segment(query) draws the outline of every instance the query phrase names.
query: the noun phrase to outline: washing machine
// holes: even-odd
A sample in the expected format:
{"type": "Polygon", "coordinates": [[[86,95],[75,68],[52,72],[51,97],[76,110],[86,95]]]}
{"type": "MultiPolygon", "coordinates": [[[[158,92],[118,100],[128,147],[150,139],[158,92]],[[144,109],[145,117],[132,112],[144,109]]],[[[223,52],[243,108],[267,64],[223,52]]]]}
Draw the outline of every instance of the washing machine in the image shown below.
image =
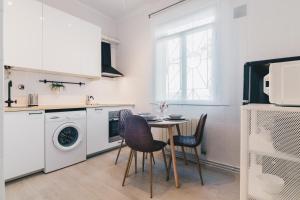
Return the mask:
{"type": "Polygon", "coordinates": [[[80,109],[66,109],[64,110],[46,110],[45,119],[45,167],[44,172],[48,173],[86,160],[86,110],[80,109]]]}

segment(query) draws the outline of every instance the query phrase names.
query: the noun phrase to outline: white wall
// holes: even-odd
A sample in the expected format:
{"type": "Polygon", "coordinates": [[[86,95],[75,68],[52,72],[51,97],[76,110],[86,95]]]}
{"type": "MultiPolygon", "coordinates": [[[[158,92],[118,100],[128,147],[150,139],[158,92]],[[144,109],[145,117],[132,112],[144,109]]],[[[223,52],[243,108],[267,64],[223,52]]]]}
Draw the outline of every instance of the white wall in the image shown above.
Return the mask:
{"type": "Polygon", "coordinates": [[[3,26],[3,20],[2,22],[3,16],[3,2],[4,1],[0,0],[0,200],[4,199],[4,187],[3,168],[3,66],[3,50],[2,52],[3,44],[2,39],[3,29],[2,24],[3,26]]]}
{"type": "MultiPolygon", "coordinates": [[[[225,12],[223,17],[227,18],[227,24],[231,27],[222,27],[232,29],[233,35],[228,35],[225,37],[234,38],[234,42],[229,44],[225,39],[223,42],[226,47],[222,51],[222,56],[227,63],[229,63],[232,73],[230,76],[231,82],[229,83],[231,94],[232,103],[228,106],[169,106],[168,113],[174,112],[183,114],[189,118],[199,118],[201,113],[208,113],[208,119],[206,129],[206,137],[205,142],[207,150],[207,159],[213,161],[233,166],[239,166],[239,155],[240,143],[239,130],[240,126],[239,119],[239,106],[241,105],[242,91],[242,66],[245,61],[244,57],[245,55],[245,46],[244,42],[238,42],[245,40],[246,36],[243,30],[246,28],[245,23],[245,18],[233,20],[232,14],[232,9],[235,5],[239,5],[239,1],[228,1],[220,6],[225,8],[229,6],[229,12],[225,12]]],[[[152,110],[151,102],[153,102],[154,96],[153,90],[154,82],[152,60],[152,38],[151,34],[150,21],[147,15],[161,5],[156,7],[152,5],[142,10],[137,12],[119,21],[118,26],[119,39],[121,40],[119,51],[120,56],[118,61],[123,72],[127,74],[125,84],[121,84],[123,95],[127,97],[127,101],[133,100],[137,103],[136,108],[141,111],[152,110]]]]}
{"type": "Polygon", "coordinates": [[[300,15],[299,11],[300,5],[300,0],[249,0],[249,16],[250,14],[248,29],[248,44],[249,42],[248,55],[250,60],[265,59],[293,56],[300,56],[300,32],[299,21],[300,15]]]}
{"type": "MultiPolygon", "coordinates": [[[[134,103],[132,102],[125,102],[119,98],[119,83],[122,78],[117,79],[103,78],[99,80],[92,80],[83,78],[79,78],[57,75],[52,75],[40,73],[20,72],[12,71],[9,73],[5,73],[5,100],[7,97],[7,91],[6,87],[8,80],[13,80],[12,98],[18,100],[18,105],[22,106],[27,104],[27,95],[30,93],[39,93],[39,104],[44,105],[55,104],[59,105],[64,104],[81,104],[85,103],[85,95],[93,95],[98,103],[134,103]],[[75,85],[65,85],[66,89],[59,93],[51,91],[49,86],[38,82],[41,79],[57,80],[66,81],[73,81],[77,82],[79,81],[87,83],[87,85],[82,87],[75,85]],[[19,90],[17,86],[21,84],[25,84],[25,90],[19,90]]],[[[90,8],[76,0],[43,0],[48,4],[61,10],[95,24],[102,28],[102,33],[113,38],[117,35],[115,21],[111,18],[104,15],[91,8],[90,8]]],[[[117,45],[111,46],[116,50],[111,53],[117,52],[117,45]]],[[[99,45],[101,45],[101,39],[99,35],[99,45]]]]}

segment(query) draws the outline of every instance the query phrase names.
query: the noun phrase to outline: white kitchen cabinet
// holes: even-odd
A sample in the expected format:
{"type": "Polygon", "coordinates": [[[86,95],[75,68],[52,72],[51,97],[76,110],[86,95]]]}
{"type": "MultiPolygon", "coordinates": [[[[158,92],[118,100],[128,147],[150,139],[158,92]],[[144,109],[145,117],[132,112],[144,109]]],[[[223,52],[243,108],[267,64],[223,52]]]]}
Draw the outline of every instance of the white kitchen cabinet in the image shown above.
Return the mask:
{"type": "Polygon", "coordinates": [[[31,70],[41,72],[58,73],[82,76],[91,77],[101,77],[101,28],[86,21],[80,19],[57,9],[49,6],[37,0],[4,0],[4,65],[12,66],[17,70],[31,70]]]}
{"type": "Polygon", "coordinates": [[[34,172],[44,169],[44,111],[32,111],[30,112],[8,112],[4,113],[4,176],[5,180],[9,180],[15,178],[34,172]]]}
{"type": "Polygon", "coordinates": [[[50,6],[44,5],[44,28],[43,53],[44,51],[43,60],[43,68],[46,70],[66,73],[78,75],[100,76],[101,70],[101,29],[98,27],[50,6]]]}
{"type": "Polygon", "coordinates": [[[88,108],[87,111],[87,155],[92,155],[96,153],[114,148],[119,146],[121,142],[120,140],[112,142],[109,142],[109,112],[114,111],[118,111],[122,109],[133,109],[133,107],[131,106],[127,106],[123,107],[108,107],[88,108]]]}
{"type": "Polygon", "coordinates": [[[101,76],[101,29],[97,26],[84,21],[81,21],[80,25],[81,29],[80,36],[81,34],[80,45],[80,49],[81,53],[80,57],[81,61],[81,69],[80,73],[85,75],[92,76],[101,76]]]}
{"type": "Polygon", "coordinates": [[[4,0],[4,24],[3,28],[4,32],[4,65],[19,67],[25,67],[29,69],[41,69],[42,63],[42,23],[43,25],[42,16],[43,16],[42,7],[43,6],[41,2],[34,0],[4,0]]]}
{"type": "Polygon", "coordinates": [[[250,104],[241,107],[241,148],[240,171],[240,200],[272,200],[276,199],[281,200],[300,199],[299,185],[300,181],[300,137],[299,133],[300,127],[300,107],[284,107],[267,104],[250,104]]]}
{"type": "Polygon", "coordinates": [[[109,109],[100,107],[98,108],[91,108],[87,109],[87,155],[89,155],[105,150],[107,146],[109,139],[109,125],[108,110],[109,109]]]}

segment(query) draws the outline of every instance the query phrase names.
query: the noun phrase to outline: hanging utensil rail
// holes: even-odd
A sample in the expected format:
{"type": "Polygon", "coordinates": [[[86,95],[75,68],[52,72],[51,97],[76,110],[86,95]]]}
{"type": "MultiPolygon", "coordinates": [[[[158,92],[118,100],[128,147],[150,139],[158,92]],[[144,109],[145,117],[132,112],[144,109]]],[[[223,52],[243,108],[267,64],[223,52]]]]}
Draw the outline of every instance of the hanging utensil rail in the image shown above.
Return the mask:
{"type": "Polygon", "coordinates": [[[47,83],[52,83],[65,84],[69,84],[77,85],[81,86],[86,84],[82,82],[73,82],[59,81],[55,81],[44,79],[45,80],[40,80],[38,81],[46,84],[47,83]]]}

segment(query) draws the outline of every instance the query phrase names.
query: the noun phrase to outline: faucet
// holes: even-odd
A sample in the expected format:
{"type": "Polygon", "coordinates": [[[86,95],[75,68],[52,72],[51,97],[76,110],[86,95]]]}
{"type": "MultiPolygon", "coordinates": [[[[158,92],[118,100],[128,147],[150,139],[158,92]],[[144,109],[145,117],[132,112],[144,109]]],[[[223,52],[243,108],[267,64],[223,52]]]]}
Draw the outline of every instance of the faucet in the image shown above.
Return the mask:
{"type": "Polygon", "coordinates": [[[11,79],[8,83],[8,100],[7,100],[4,102],[8,104],[8,108],[9,106],[10,108],[12,103],[17,103],[17,100],[12,100],[11,97],[11,92],[12,82],[11,79]]]}

